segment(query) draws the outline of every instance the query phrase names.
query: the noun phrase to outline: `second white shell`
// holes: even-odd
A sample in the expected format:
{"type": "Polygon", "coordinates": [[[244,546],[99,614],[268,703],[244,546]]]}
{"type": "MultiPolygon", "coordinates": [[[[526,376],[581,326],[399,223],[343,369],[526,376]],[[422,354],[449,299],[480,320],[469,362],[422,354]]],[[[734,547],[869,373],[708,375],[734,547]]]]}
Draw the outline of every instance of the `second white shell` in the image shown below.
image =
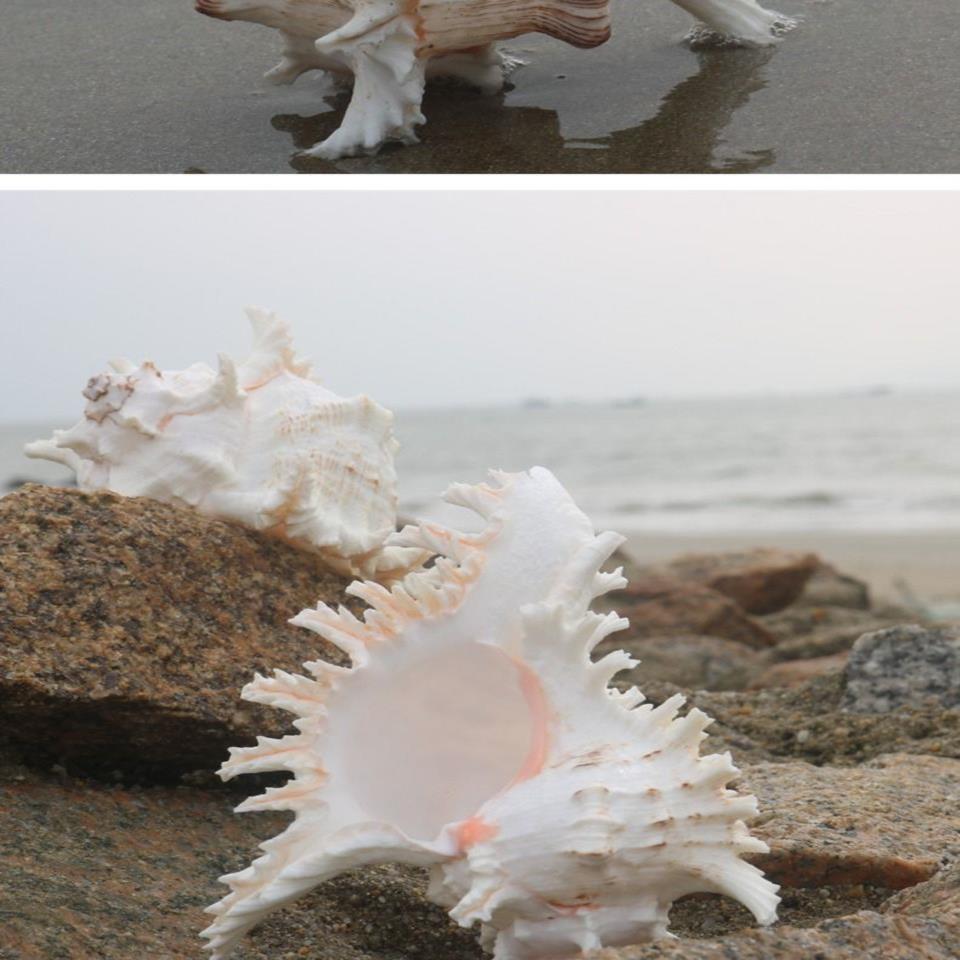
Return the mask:
{"type": "Polygon", "coordinates": [[[392,589],[356,582],[348,591],[371,605],[362,622],[344,608],[306,610],[292,621],[324,636],[351,656],[351,669],[321,661],[305,664],[311,676],[259,676],[242,691],[245,698],[292,712],[298,732],[281,740],[259,738],[256,746],[232,750],[220,776],[279,770],[294,774],[287,784],[245,801],[238,810],[293,810],[296,818],[284,833],[262,845],[264,855],[242,872],[223,878],[232,891],[209,911],[217,917],[205,932],[216,960],[224,959],[246,931],[270,913],[337,873],[366,864],[399,861],[432,867],[429,895],[463,926],[476,925],[496,960],[560,960],[597,947],[646,941],[666,935],[670,904],[696,890],[726,894],[743,902],[763,924],[774,920],[778,889],[740,855],[768,848],[749,834],[743,820],[756,812],[756,800],[726,789],[736,772],[729,755],[698,756],[708,718],[696,708],[679,718],[680,695],[653,709],[635,688],[624,694],[608,687],[612,676],[635,663],[621,650],[593,662],[589,654],[602,639],[627,624],[615,615],[590,612],[592,598],[624,583],[621,574],[598,571],[623,538],[609,532],[598,536],[553,475],[537,467],[528,473],[495,476],[492,485],[453,486],[446,499],[480,513],[486,527],[471,535],[426,524],[404,529],[396,542],[439,553],[435,566],[409,575],[392,589]]]}
{"type": "Polygon", "coordinates": [[[112,370],[92,377],[83,393],[87,400],[83,419],[70,429],[56,431],[52,439],[28,444],[26,455],[61,462],[75,471],[80,490],[102,490],[187,504],[208,515],[240,522],[323,554],[334,566],[355,574],[377,575],[408,566],[423,554],[399,548],[383,549],[385,538],[395,530],[396,504],[392,413],[365,396],[341,398],[312,378],[308,364],[294,356],[288,327],[273,314],[249,310],[255,341],[251,357],[239,364],[221,354],[218,372],[201,362],[181,371],[160,371],[152,362],[113,361],[112,370]]]}

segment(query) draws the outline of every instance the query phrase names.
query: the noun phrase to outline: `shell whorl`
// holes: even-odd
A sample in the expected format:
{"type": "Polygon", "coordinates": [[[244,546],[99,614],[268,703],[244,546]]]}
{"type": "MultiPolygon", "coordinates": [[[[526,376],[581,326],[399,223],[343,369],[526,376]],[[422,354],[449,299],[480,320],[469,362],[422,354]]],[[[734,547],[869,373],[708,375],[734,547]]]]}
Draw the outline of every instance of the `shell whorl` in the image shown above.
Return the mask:
{"type": "Polygon", "coordinates": [[[776,888],[740,856],[766,847],[743,826],[757,804],[725,788],[736,772],[729,755],[698,756],[709,719],[697,709],[678,717],[682,695],[653,708],[635,688],[622,694],[608,687],[612,677],[635,662],[621,650],[592,661],[593,648],[627,621],[589,610],[593,598],[625,583],[619,572],[599,572],[622,538],[610,533],[598,535],[550,472],[536,467],[527,474],[493,474],[491,484],[451,487],[445,498],[479,514],[485,525],[478,533],[461,533],[431,524],[408,527],[393,537],[394,544],[438,554],[433,566],[413,572],[391,587],[355,582],[348,591],[370,604],[362,619],[341,607],[302,611],[292,622],[313,630],[350,655],[349,669],[318,661],[305,664],[309,677],[277,672],[245,686],[243,697],[292,712],[298,733],[233,750],[220,776],[281,769],[294,775],[286,784],[243,802],[238,810],[291,810],[297,817],[286,831],[263,846],[264,854],[246,871],[223,878],[232,892],[209,910],[218,917],[204,933],[218,960],[264,915],[346,868],[395,860],[433,867],[429,895],[464,926],[479,924],[483,941],[499,960],[574,956],[594,947],[649,940],[665,934],[670,903],[690,891],[713,891],[740,898],[763,923],[775,917],[776,888]]]}

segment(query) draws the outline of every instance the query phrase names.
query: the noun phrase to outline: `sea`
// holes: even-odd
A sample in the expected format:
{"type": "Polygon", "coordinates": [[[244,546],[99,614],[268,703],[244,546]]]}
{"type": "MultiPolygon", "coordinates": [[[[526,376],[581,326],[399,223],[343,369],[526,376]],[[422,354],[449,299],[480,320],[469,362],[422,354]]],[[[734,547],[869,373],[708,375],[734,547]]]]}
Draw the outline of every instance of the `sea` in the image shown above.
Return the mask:
{"type": "MultiPolygon", "coordinates": [[[[428,518],[468,526],[460,509],[443,505],[440,494],[451,481],[483,481],[489,468],[517,471],[541,464],[554,472],[598,526],[626,533],[711,534],[774,531],[960,531],[960,393],[910,393],[876,390],[854,394],[822,396],[776,396],[671,400],[635,399],[619,403],[554,403],[536,399],[515,406],[396,411],[395,431],[401,445],[397,460],[401,515],[410,518],[428,518]]],[[[0,424],[0,490],[10,490],[26,479],[58,484],[71,476],[63,467],[23,457],[22,445],[68,423],[0,424]]]]}

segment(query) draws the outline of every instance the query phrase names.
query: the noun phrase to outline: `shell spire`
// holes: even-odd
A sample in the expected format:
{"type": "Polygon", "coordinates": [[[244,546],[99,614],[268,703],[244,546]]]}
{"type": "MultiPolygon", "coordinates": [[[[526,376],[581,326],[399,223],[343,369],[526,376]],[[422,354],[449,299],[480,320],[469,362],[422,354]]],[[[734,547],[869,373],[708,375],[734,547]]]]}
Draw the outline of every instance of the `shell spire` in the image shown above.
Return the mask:
{"type": "Polygon", "coordinates": [[[247,312],[255,335],[251,356],[240,364],[221,354],[217,371],[200,362],[182,371],[162,371],[150,362],[111,361],[111,370],[93,377],[82,392],[87,401],[83,419],[70,429],[54,431],[53,439],[27,444],[26,455],[58,461],[74,470],[81,490],[107,489],[127,496],[143,496],[192,506],[205,514],[234,521],[286,539],[300,547],[321,553],[332,565],[348,573],[388,578],[401,575],[424,559],[424,552],[384,545],[396,524],[393,414],[365,396],[340,398],[311,376],[309,364],[295,356],[289,328],[274,314],[252,309],[247,312]]]}
{"type": "Polygon", "coordinates": [[[321,604],[291,620],[339,646],[352,660],[348,669],[320,661],[305,664],[310,677],[281,673],[253,679],[242,696],[294,713],[296,734],[232,750],[221,777],[276,769],[293,774],[286,784],[243,802],[238,810],[290,810],[296,818],[248,869],[223,878],[232,891],[209,911],[217,917],[204,934],[216,960],[226,958],[243,934],[270,912],[345,869],[367,864],[395,861],[431,866],[429,896],[463,926],[479,925],[482,941],[499,960],[576,957],[593,948],[646,941],[666,935],[669,907],[676,898],[695,891],[721,892],[742,901],[763,924],[775,919],[776,888],[740,855],[767,847],[749,834],[743,820],[756,812],[756,800],[726,789],[736,772],[729,754],[699,756],[709,718],[695,709],[680,717],[681,695],[652,708],[635,689],[622,694],[608,687],[612,677],[635,662],[621,650],[592,661],[595,645],[628,623],[617,615],[592,612],[592,599],[625,583],[620,573],[599,570],[623,539],[612,533],[598,534],[550,471],[536,467],[526,474],[492,474],[490,484],[451,486],[445,499],[480,514],[484,529],[468,534],[431,524],[407,527],[392,538],[393,545],[437,553],[436,562],[392,585],[354,582],[349,591],[370,605],[362,618],[321,604]]]}

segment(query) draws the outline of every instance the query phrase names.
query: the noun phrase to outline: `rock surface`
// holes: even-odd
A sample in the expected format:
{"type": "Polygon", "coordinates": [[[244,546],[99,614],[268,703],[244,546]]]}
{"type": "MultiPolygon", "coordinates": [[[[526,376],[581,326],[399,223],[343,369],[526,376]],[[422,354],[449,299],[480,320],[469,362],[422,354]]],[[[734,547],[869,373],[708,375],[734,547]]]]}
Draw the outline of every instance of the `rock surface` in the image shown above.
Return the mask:
{"type": "MultiPolygon", "coordinates": [[[[201,956],[197,934],[208,923],[202,909],[224,893],[216,877],[247,864],[258,841],[279,831],[286,819],[282,814],[235,815],[231,810],[240,797],[226,790],[155,786],[137,789],[39,773],[9,764],[0,767],[0,835],[3,839],[4,883],[0,888],[0,960],[57,960],[81,956],[117,960],[146,956],[177,957],[201,956]]],[[[930,875],[934,834],[930,812],[956,784],[955,761],[933,760],[926,768],[911,765],[928,758],[888,758],[889,766],[863,771],[822,771],[804,764],[762,765],[747,770],[743,779],[758,792],[765,811],[756,828],[774,847],[765,864],[782,883],[800,882],[817,886],[813,891],[784,887],[783,924],[810,924],[837,913],[879,906],[891,892],[868,884],[881,878],[900,884],[909,877],[930,875]],[[919,783],[909,795],[901,818],[889,807],[897,775],[927,775],[934,792],[916,806],[919,783]],[[876,824],[849,824],[857,797],[876,824]],[[822,794],[828,817],[821,816],[815,799],[822,794]],[[844,776],[851,776],[850,800],[844,797],[844,776]],[[847,886],[823,886],[841,880],[847,886]]],[[[474,932],[462,930],[425,898],[426,874],[410,868],[387,866],[355,871],[324,884],[256,929],[236,954],[237,960],[482,960],[474,932]]],[[[687,898],[675,906],[672,921],[686,953],[669,955],[696,958],[700,945],[689,937],[731,932],[753,923],[739,905],[714,897],[687,898]]],[[[949,899],[950,887],[940,883],[938,894],[914,897],[915,912],[949,899]]]]}
{"type": "Polygon", "coordinates": [[[320,653],[334,659],[340,654],[309,631],[287,625],[288,618],[320,600],[339,602],[348,580],[329,572],[315,556],[239,527],[152,500],[31,485],[0,499],[0,735],[27,746],[40,763],[57,761],[103,771],[130,770],[174,777],[197,768],[217,768],[229,746],[252,742],[253,735],[284,732],[282,713],[240,701],[239,691],[257,670],[296,669],[320,653]]]}
{"type": "Polygon", "coordinates": [[[960,946],[960,936],[955,923],[932,917],[885,916],[871,911],[860,911],[854,914],[824,921],[813,929],[798,929],[788,925],[750,931],[716,940],[696,942],[682,941],[662,941],[654,944],[598,951],[588,955],[593,960],[867,960],[956,960],[960,946]]]}
{"type": "Polygon", "coordinates": [[[745,612],[752,614],[768,614],[784,609],[800,596],[807,582],[818,568],[820,561],[815,555],[791,553],[773,549],[762,548],[750,551],[715,554],[691,554],[680,557],[661,567],[648,570],[649,575],[669,576],[690,584],[711,588],[735,601],[745,612]]]}
{"type": "MultiPolygon", "coordinates": [[[[211,920],[202,910],[227,892],[216,878],[250,863],[259,842],[281,830],[287,818],[281,814],[236,815],[231,810],[241,797],[223,790],[159,787],[132,789],[67,778],[42,777],[28,770],[9,767],[0,774],[0,833],[4,880],[0,887],[0,960],[131,960],[145,957],[182,958],[206,956],[199,933],[211,920]]],[[[355,872],[327,883],[256,930],[235,954],[236,960],[410,958],[414,960],[482,960],[474,935],[457,927],[442,909],[425,900],[426,875],[408,868],[385,866],[355,872]]]]}
{"type": "Polygon", "coordinates": [[[842,705],[845,710],[858,713],[883,713],[924,700],[931,699],[948,709],[960,706],[960,628],[925,628],[913,625],[895,627],[862,636],[854,645],[846,669],[846,687],[842,705]]]}
{"type": "Polygon", "coordinates": [[[740,781],[759,798],[760,814],[752,823],[753,832],[768,842],[771,852],[750,858],[776,882],[793,887],[869,884],[890,889],[905,888],[929,879],[942,865],[960,860],[960,760],[926,756],[895,754],[882,756],[858,768],[817,767],[804,763],[761,764],[745,768],[740,781]]]}

